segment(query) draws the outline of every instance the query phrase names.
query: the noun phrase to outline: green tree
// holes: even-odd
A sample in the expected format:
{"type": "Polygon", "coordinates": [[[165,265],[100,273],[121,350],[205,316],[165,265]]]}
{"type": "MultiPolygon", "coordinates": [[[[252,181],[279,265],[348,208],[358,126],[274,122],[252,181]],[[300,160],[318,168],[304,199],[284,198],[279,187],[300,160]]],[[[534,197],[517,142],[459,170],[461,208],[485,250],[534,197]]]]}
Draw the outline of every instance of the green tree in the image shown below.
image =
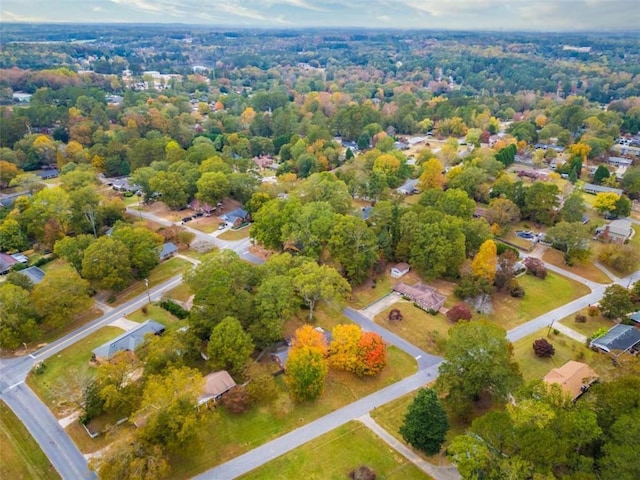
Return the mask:
{"type": "Polygon", "coordinates": [[[640,167],[632,167],[627,170],[621,182],[622,186],[627,194],[633,198],[637,198],[640,193],[640,167]]]}
{"type": "Polygon", "coordinates": [[[145,227],[139,226],[133,226],[122,223],[117,223],[113,231],[112,236],[114,240],[122,242],[128,250],[130,266],[134,269],[135,276],[138,278],[144,278],[159,264],[159,253],[162,247],[163,241],[163,237],[145,227]]]}
{"type": "Polygon", "coordinates": [[[610,173],[608,169],[605,165],[599,165],[595,172],[593,176],[593,182],[596,184],[601,184],[603,180],[610,177],[610,173]]]}
{"type": "Polygon", "coordinates": [[[339,262],[348,280],[353,284],[360,284],[368,277],[371,269],[378,257],[377,252],[378,247],[377,240],[373,232],[362,219],[351,215],[341,215],[331,230],[331,237],[328,243],[329,251],[333,259],[339,262]]]}
{"type": "Polygon", "coordinates": [[[76,270],[69,266],[63,266],[48,272],[43,279],[33,290],[31,296],[36,310],[49,326],[56,327],[61,327],[73,320],[73,316],[87,309],[91,303],[89,295],[89,283],[80,277],[76,270]]]}
{"type": "Polygon", "coordinates": [[[73,237],[66,236],[55,243],[54,248],[54,253],[68,262],[80,273],[82,270],[82,263],[86,249],[92,244],[95,239],[92,235],[83,234],[73,237]]]}
{"type": "Polygon", "coordinates": [[[600,302],[600,310],[605,317],[613,319],[618,319],[631,312],[634,310],[634,305],[631,298],[631,293],[628,289],[616,284],[612,284],[606,288],[602,299],[600,302]]]}
{"type": "Polygon", "coordinates": [[[177,172],[167,172],[161,171],[149,180],[149,186],[152,191],[156,192],[162,196],[162,200],[170,209],[177,209],[185,206],[189,199],[187,191],[188,186],[187,182],[181,174],[177,172]]]}
{"type": "Polygon", "coordinates": [[[439,375],[436,385],[439,390],[446,395],[446,400],[457,412],[464,412],[470,406],[472,401],[478,400],[483,393],[497,400],[503,400],[520,383],[521,378],[517,363],[513,361],[513,352],[504,330],[499,326],[483,321],[459,322],[449,332],[449,338],[446,342],[444,356],[445,360],[439,368],[439,375]]]}
{"type": "Polygon", "coordinates": [[[40,333],[39,327],[37,322],[38,318],[28,290],[5,281],[0,287],[0,349],[15,349],[21,346],[25,342],[29,342],[37,338],[40,333]]]}
{"type": "Polygon", "coordinates": [[[561,209],[561,213],[562,219],[566,222],[583,222],[583,217],[586,211],[586,207],[584,201],[580,192],[575,191],[566,198],[561,209]]]}
{"type": "Polygon", "coordinates": [[[247,364],[255,348],[250,335],[244,331],[243,327],[237,319],[233,317],[226,317],[218,324],[213,329],[207,347],[207,352],[211,366],[216,370],[227,370],[233,375],[241,374],[247,364]]]}
{"type": "Polygon", "coordinates": [[[435,207],[447,215],[458,217],[465,219],[471,219],[472,216],[476,207],[475,202],[469,197],[465,191],[454,188],[449,188],[437,200],[435,207]]]}
{"type": "Polygon", "coordinates": [[[151,375],[146,381],[142,397],[140,408],[133,414],[133,418],[145,419],[144,425],[138,430],[137,436],[152,445],[161,445],[173,452],[183,450],[188,446],[193,446],[204,426],[199,417],[199,411],[196,407],[200,395],[204,385],[204,381],[201,374],[198,370],[186,367],[172,368],[162,375],[151,375]]]}
{"type": "Polygon", "coordinates": [[[544,225],[551,225],[555,217],[555,213],[558,205],[558,199],[559,189],[555,184],[539,182],[536,182],[525,190],[524,207],[522,210],[523,215],[531,220],[544,225]]]}
{"type": "Polygon", "coordinates": [[[198,190],[196,195],[199,200],[210,205],[215,205],[220,201],[227,196],[230,190],[230,182],[228,176],[221,172],[205,172],[196,183],[197,189],[198,190]]]}
{"type": "Polygon", "coordinates": [[[429,455],[434,455],[438,453],[444,443],[449,426],[446,413],[435,391],[430,388],[422,388],[409,406],[404,418],[404,422],[400,428],[399,432],[409,444],[429,455]]]}
{"type": "Polygon", "coordinates": [[[11,253],[12,252],[18,252],[26,249],[29,245],[28,240],[19,223],[15,218],[9,217],[0,223],[0,250],[11,253]]]}
{"type": "Polygon", "coordinates": [[[86,248],[82,263],[82,276],[95,284],[97,288],[109,290],[120,291],[128,285],[131,279],[131,268],[128,249],[122,242],[106,236],[99,238],[86,248]]]}
{"type": "Polygon", "coordinates": [[[322,395],[328,370],[327,362],[322,351],[317,348],[307,345],[299,345],[291,348],[286,364],[285,381],[294,400],[299,402],[314,401],[322,395]]]}
{"type": "Polygon", "coordinates": [[[553,244],[553,246],[565,252],[565,261],[570,264],[573,259],[586,260],[590,255],[590,242],[591,234],[588,226],[578,222],[572,223],[563,221],[548,229],[546,239],[553,244]]]}
{"type": "Polygon", "coordinates": [[[485,217],[491,225],[496,224],[502,229],[506,228],[510,225],[520,220],[520,210],[517,205],[507,198],[494,198],[490,203],[486,211],[485,217]]]}
{"type": "Polygon", "coordinates": [[[170,465],[164,448],[160,445],[152,445],[138,439],[134,435],[121,437],[108,449],[99,463],[93,459],[90,463],[91,468],[98,472],[99,478],[106,480],[155,480],[166,477],[170,472],[170,465]]]}
{"type": "Polygon", "coordinates": [[[351,289],[347,281],[334,269],[326,265],[319,266],[315,261],[307,261],[299,267],[293,270],[292,273],[294,288],[300,297],[309,307],[309,321],[313,320],[313,315],[314,309],[318,301],[322,301],[340,303],[345,300],[351,289]]]}

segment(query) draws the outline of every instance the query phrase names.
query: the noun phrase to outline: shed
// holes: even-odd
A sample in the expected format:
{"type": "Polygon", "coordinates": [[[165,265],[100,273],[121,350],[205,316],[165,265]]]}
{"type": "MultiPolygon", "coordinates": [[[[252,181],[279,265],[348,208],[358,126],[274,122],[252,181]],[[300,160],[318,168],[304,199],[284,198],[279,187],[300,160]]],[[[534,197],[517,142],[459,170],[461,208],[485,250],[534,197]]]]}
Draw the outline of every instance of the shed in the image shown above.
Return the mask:
{"type": "Polygon", "coordinates": [[[640,343],[640,329],[627,325],[620,324],[613,327],[604,335],[591,341],[589,345],[593,348],[596,348],[608,353],[613,353],[613,351],[618,351],[622,353],[636,349],[640,343]]]}
{"type": "Polygon", "coordinates": [[[390,273],[392,278],[399,278],[403,276],[409,272],[410,270],[410,266],[409,264],[405,262],[401,262],[392,267],[390,273]]]}
{"type": "Polygon", "coordinates": [[[213,372],[204,377],[204,386],[201,394],[198,400],[198,406],[213,400],[216,401],[224,394],[236,386],[236,383],[227,371],[221,371],[213,372]]]}
{"type": "Polygon", "coordinates": [[[135,351],[138,347],[144,343],[144,339],[147,334],[161,335],[166,328],[161,324],[152,320],[146,320],[145,322],[108,342],[107,342],[93,350],[93,355],[97,361],[105,361],[111,359],[118,351],[135,351]]]}
{"type": "Polygon", "coordinates": [[[551,370],[542,380],[548,384],[559,384],[563,391],[571,396],[572,400],[575,400],[583,394],[589,387],[593,383],[598,379],[598,376],[587,364],[575,361],[569,361],[562,366],[551,370]]]}

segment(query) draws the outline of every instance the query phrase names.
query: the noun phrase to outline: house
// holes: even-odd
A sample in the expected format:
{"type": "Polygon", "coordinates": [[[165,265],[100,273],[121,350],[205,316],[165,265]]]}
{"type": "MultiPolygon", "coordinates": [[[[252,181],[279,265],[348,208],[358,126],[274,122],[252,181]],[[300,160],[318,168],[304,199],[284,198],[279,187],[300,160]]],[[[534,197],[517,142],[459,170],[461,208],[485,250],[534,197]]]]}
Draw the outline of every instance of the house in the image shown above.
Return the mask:
{"type": "Polygon", "coordinates": [[[431,287],[420,282],[412,286],[400,282],[392,287],[392,290],[414,302],[419,308],[429,312],[437,312],[443,307],[446,297],[438,292],[435,288],[431,287]]]}
{"type": "Polygon", "coordinates": [[[611,242],[623,243],[631,237],[634,232],[630,221],[623,219],[617,219],[604,226],[596,228],[596,235],[611,242]]]}
{"type": "Polygon", "coordinates": [[[37,266],[32,266],[18,272],[27,277],[31,282],[34,285],[41,283],[45,276],[45,272],[37,266]]]}
{"type": "Polygon", "coordinates": [[[217,207],[213,207],[208,204],[204,202],[201,202],[197,199],[195,199],[187,205],[187,206],[196,212],[201,212],[205,214],[206,215],[211,215],[211,212],[215,211],[217,207]]]}
{"type": "Polygon", "coordinates": [[[0,253],[0,275],[5,274],[11,269],[13,265],[14,265],[19,262],[18,261],[10,255],[9,255],[5,253],[0,253]]]}
{"type": "Polygon", "coordinates": [[[402,262],[397,264],[391,268],[391,277],[394,278],[399,278],[403,276],[408,273],[410,269],[410,265],[406,262],[402,262]]]}
{"type": "Polygon", "coordinates": [[[141,186],[134,184],[129,184],[128,179],[119,179],[114,181],[112,185],[113,189],[120,192],[130,192],[136,194],[143,189],[141,186]]]}
{"type": "Polygon", "coordinates": [[[204,377],[205,382],[200,396],[198,400],[198,406],[207,403],[212,400],[215,402],[224,394],[236,386],[236,383],[227,371],[221,371],[213,372],[204,377]]]}
{"type": "Polygon", "coordinates": [[[406,150],[410,148],[410,145],[407,143],[403,141],[397,141],[395,142],[394,143],[394,148],[397,150],[406,150]]]}
{"type": "Polygon", "coordinates": [[[633,160],[621,157],[612,156],[606,161],[611,165],[613,165],[617,167],[623,166],[624,167],[629,167],[633,164],[633,160]]]}
{"type": "Polygon", "coordinates": [[[17,262],[25,264],[28,263],[28,257],[25,256],[25,255],[18,253],[14,254],[11,254],[11,257],[15,259],[17,262]]]}
{"type": "Polygon", "coordinates": [[[92,360],[101,361],[107,361],[113,357],[117,352],[124,351],[135,351],[138,347],[144,343],[145,336],[149,334],[160,335],[165,332],[165,327],[161,324],[152,320],[146,320],[145,322],[108,342],[107,342],[93,350],[93,355],[92,360]]]}
{"type": "Polygon", "coordinates": [[[224,221],[231,225],[232,228],[238,228],[247,223],[250,222],[250,214],[246,211],[240,208],[239,208],[221,216],[220,218],[224,221]]]}
{"type": "Polygon", "coordinates": [[[164,243],[161,250],[159,254],[159,258],[161,262],[162,261],[172,257],[178,250],[178,248],[174,243],[170,242],[165,242],[167,243],[164,243]]]}
{"type": "Polygon", "coordinates": [[[43,170],[42,172],[38,172],[35,174],[43,180],[45,180],[55,178],[59,176],[59,172],[56,168],[52,168],[52,169],[43,170]]]}
{"type": "Polygon", "coordinates": [[[552,369],[542,380],[548,384],[558,384],[564,392],[570,396],[574,401],[579,397],[598,379],[598,375],[586,364],[575,361],[569,361],[560,367],[552,369]]]}
{"type": "Polygon", "coordinates": [[[584,186],[584,191],[591,194],[596,195],[599,193],[608,192],[612,192],[620,195],[624,192],[620,189],[614,188],[601,185],[598,185],[587,183],[584,186]]]}
{"type": "Polygon", "coordinates": [[[592,348],[596,348],[608,353],[613,353],[613,351],[617,351],[621,352],[617,356],[625,352],[632,351],[637,351],[640,341],[640,329],[634,327],[629,325],[618,324],[611,328],[606,334],[591,341],[589,345],[592,348]]]}
{"type": "Polygon", "coordinates": [[[640,325],[640,311],[636,311],[636,312],[631,313],[628,318],[633,322],[639,325],[640,325]]]}
{"type": "Polygon", "coordinates": [[[396,191],[401,194],[404,195],[411,195],[417,193],[418,193],[417,184],[418,186],[418,179],[408,179],[402,186],[398,187],[396,191]]]}

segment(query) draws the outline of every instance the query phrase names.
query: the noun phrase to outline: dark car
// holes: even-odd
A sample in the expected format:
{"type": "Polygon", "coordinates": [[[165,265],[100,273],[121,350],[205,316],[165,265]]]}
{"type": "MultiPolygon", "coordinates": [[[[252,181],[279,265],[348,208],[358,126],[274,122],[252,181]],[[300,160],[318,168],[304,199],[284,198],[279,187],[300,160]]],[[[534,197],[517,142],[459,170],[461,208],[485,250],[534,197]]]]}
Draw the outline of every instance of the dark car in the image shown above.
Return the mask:
{"type": "Polygon", "coordinates": [[[199,218],[203,216],[204,214],[202,212],[198,212],[193,215],[193,218],[199,218]]]}
{"type": "Polygon", "coordinates": [[[191,216],[187,216],[182,218],[182,222],[185,223],[192,220],[193,218],[191,216]]]}

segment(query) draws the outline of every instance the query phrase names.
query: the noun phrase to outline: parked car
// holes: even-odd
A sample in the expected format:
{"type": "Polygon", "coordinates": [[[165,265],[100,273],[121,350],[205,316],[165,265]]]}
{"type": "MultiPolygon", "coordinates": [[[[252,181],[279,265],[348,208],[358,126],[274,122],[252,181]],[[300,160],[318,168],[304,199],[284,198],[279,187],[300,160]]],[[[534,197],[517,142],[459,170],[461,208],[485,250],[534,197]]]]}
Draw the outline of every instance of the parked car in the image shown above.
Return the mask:
{"type": "Polygon", "coordinates": [[[226,228],[227,226],[227,224],[225,223],[221,223],[218,228],[218,230],[222,230],[226,228]]]}
{"type": "Polygon", "coordinates": [[[204,214],[202,212],[198,212],[193,215],[194,218],[199,218],[203,216],[204,214]]]}
{"type": "Polygon", "coordinates": [[[182,223],[185,223],[192,220],[194,218],[190,216],[187,216],[182,218],[182,223]]]}

